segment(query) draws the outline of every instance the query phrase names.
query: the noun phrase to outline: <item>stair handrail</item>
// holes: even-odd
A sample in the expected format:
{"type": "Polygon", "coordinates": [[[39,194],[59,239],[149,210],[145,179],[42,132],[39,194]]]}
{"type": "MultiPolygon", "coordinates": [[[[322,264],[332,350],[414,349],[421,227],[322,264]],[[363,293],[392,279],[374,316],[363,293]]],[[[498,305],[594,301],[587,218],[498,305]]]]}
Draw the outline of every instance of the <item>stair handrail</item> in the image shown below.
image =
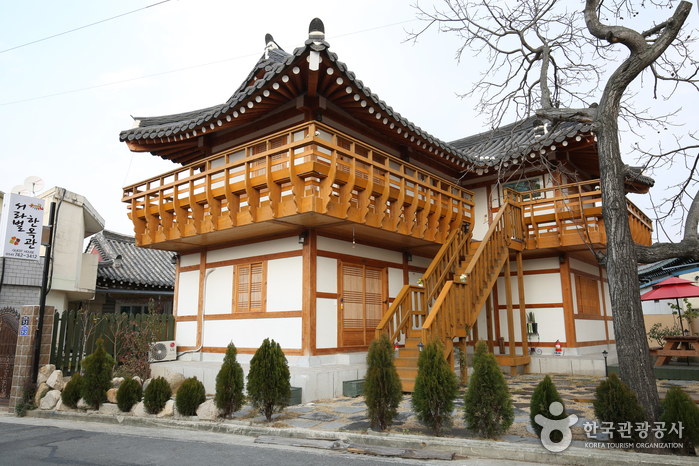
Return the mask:
{"type": "Polygon", "coordinates": [[[386,333],[389,337],[389,341],[394,342],[398,340],[401,332],[407,333],[407,327],[412,324],[412,318],[417,315],[426,315],[426,311],[422,306],[424,302],[424,288],[416,285],[404,285],[386,313],[383,315],[382,319],[375,330],[375,338],[380,338],[382,333],[386,333]]]}
{"type": "Polygon", "coordinates": [[[470,231],[470,223],[464,222],[461,228],[457,229],[451,233],[434,258],[422,278],[426,294],[425,299],[428,304],[442,288],[451,272],[461,256],[467,255],[468,251],[468,241],[472,235],[470,231]]]}
{"type": "Polygon", "coordinates": [[[491,225],[467,267],[465,272],[466,280],[461,282],[447,281],[441,290],[422,327],[422,340],[426,342],[438,335],[443,339],[449,339],[455,337],[455,332],[447,329],[456,329],[458,325],[472,325],[470,314],[475,301],[474,296],[483,282],[493,278],[484,274],[474,274],[474,269],[477,271],[486,269],[481,262],[485,261],[489,264],[496,261],[493,244],[497,247],[508,247],[513,238],[517,240],[518,232],[516,220],[512,218],[513,206],[507,200],[493,220],[491,225]],[[495,233],[501,230],[501,234],[495,233]],[[444,313],[441,309],[447,309],[444,313]],[[443,332],[437,332],[441,328],[443,332]]]}

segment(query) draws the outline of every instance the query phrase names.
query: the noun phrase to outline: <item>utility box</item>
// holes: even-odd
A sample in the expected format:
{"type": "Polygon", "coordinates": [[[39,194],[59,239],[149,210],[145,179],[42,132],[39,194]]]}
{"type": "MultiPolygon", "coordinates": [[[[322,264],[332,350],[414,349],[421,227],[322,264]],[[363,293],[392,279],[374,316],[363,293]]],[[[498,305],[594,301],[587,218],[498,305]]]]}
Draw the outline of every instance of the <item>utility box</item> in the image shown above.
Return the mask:
{"type": "Polygon", "coordinates": [[[300,387],[291,387],[291,392],[290,405],[297,405],[302,403],[302,388],[300,387]]]}
{"type": "Polygon", "coordinates": [[[355,397],[363,395],[364,387],[364,382],[363,378],[358,380],[351,380],[343,382],[343,396],[348,397],[355,397]]]}

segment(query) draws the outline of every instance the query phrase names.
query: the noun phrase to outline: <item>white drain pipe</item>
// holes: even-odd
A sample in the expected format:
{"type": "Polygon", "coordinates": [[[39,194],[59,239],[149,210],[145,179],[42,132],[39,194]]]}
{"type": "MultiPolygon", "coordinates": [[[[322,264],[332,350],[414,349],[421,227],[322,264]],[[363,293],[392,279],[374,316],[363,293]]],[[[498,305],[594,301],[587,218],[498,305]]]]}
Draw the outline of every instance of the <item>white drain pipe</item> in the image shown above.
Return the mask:
{"type": "Polygon", "coordinates": [[[203,346],[204,340],[204,321],[206,301],[206,297],[207,283],[209,275],[217,269],[213,268],[207,271],[205,276],[203,292],[202,316],[201,321],[201,342],[198,348],[194,349],[195,350],[190,350],[177,354],[177,360],[181,356],[185,354],[196,352],[200,351],[203,346]]]}

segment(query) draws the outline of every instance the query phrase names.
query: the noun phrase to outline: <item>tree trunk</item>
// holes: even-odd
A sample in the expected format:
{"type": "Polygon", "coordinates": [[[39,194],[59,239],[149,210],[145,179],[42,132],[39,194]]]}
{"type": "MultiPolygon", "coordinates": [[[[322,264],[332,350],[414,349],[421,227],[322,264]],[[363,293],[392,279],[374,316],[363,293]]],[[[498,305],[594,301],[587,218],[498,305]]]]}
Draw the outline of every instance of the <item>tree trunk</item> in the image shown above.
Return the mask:
{"type": "Polygon", "coordinates": [[[599,153],[604,155],[599,158],[602,196],[602,210],[607,237],[606,266],[613,318],[613,324],[621,378],[636,394],[649,422],[658,421],[661,413],[660,402],[650,356],[641,304],[635,245],[631,235],[624,185],[624,166],[619,149],[616,104],[608,101],[598,116],[597,130],[599,153]]]}

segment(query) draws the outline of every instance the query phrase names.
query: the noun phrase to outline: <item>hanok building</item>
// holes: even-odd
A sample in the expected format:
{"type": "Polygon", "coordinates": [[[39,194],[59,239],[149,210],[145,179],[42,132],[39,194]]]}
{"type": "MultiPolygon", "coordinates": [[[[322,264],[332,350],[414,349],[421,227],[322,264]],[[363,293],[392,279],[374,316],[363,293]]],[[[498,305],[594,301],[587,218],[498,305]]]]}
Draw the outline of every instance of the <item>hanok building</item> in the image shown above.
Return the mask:
{"type": "MultiPolygon", "coordinates": [[[[315,19],[305,45],[287,54],[267,35],[264,54],[232,97],[219,106],[171,116],[136,118],[134,127],[119,134],[132,152],[147,152],[179,164],[183,167],[124,188],[123,202],[127,203],[138,246],[179,252],[175,293],[176,337],[179,350],[197,350],[201,360],[220,358],[231,340],[242,354],[252,354],[267,336],[280,343],[293,366],[362,362],[370,341],[382,332],[401,345],[398,363],[406,391],[412,389],[419,343],[437,337],[444,342],[451,360],[455,345],[486,338],[501,365],[515,370],[551,371],[544,358],[530,358],[530,345],[551,354],[558,339],[567,356],[613,349],[614,339],[605,270],[598,265],[588,247],[604,250],[606,242],[599,187],[596,143],[588,125],[566,124],[552,127],[530,121],[449,143],[427,133],[377,97],[329,49],[320,20],[315,19]],[[527,331],[526,320],[530,313],[539,328],[527,331]]],[[[650,243],[651,222],[629,201],[634,238],[645,245],[650,243]]],[[[652,180],[640,177],[628,183],[629,191],[646,193],[652,180]]]]}

